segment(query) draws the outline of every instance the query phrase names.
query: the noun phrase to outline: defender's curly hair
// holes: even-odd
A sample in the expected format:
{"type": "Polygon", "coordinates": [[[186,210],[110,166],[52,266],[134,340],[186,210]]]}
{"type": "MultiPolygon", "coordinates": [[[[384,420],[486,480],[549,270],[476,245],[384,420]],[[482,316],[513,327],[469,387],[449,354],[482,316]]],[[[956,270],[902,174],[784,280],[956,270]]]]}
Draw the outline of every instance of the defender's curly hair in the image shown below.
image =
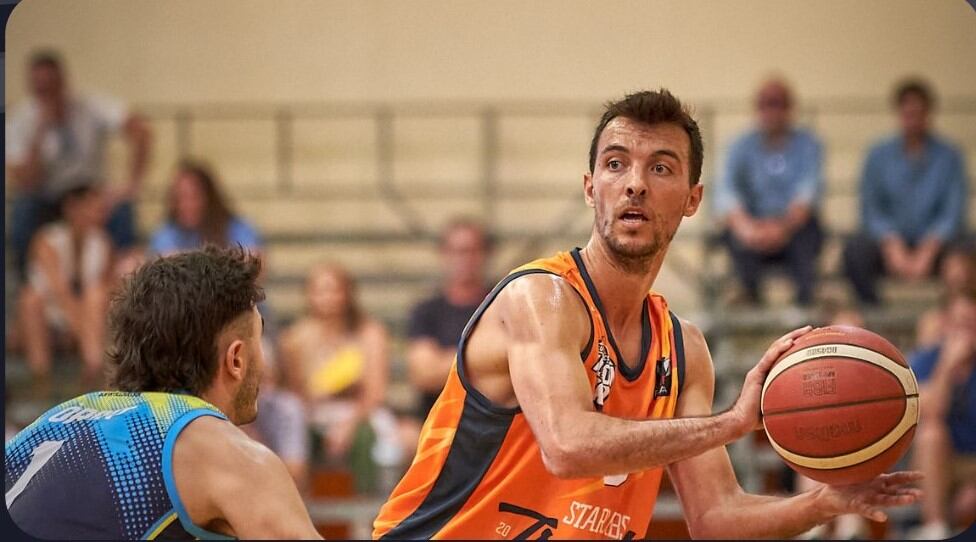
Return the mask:
{"type": "Polygon", "coordinates": [[[227,250],[208,244],[203,249],[155,259],[139,268],[114,295],[109,313],[109,324],[113,341],[109,353],[112,386],[121,391],[137,392],[146,391],[183,392],[199,395],[211,385],[218,362],[218,336],[225,327],[265,298],[263,290],[256,282],[261,268],[261,260],[240,247],[227,250]]]}

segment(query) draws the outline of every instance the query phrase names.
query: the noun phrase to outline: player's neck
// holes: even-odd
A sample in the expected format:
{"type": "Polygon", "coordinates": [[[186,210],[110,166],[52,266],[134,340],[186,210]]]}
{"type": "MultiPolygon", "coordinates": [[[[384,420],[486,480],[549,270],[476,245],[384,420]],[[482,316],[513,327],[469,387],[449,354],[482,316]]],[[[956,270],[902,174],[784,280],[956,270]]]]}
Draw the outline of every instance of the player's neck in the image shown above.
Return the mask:
{"type": "Polygon", "coordinates": [[[628,264],[622,263],[602,241],[594,236],[581,253],[584,263],[604,306],[607,317],[610,321],[611,326],[622,327],[641,317],[644,301],[663,263],[663,252],[655,256],[639,270],[628,264]]]}

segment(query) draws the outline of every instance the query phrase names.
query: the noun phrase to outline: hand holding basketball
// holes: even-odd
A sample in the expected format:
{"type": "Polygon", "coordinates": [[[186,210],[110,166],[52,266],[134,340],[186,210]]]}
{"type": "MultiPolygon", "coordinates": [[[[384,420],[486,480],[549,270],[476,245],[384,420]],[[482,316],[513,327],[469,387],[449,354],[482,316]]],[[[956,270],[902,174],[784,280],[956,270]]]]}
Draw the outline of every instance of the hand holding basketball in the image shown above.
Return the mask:
{"type": "Polygon", "coordinates": [[[746,433],[763,428],[760,413],[761,396],[763,385],[770,370],[777,360],[788,350],[793,346],[793,341],[812,330],[812,326],[807,325],[784,335],[772,343],[760,360],[747,374],[740,395],[733,408],[737,420],[741,421],[742,432],[746,433]]]}
{"type": "Polygon", "coordinates": [[[889,474],[882,474],[867,482],[856,484],[835,486],[825,485],[818,488],[817,499],[830,516],[854,513],[874,521],[886,521],[887,515],[881,508],[910,505],[917,501],[922,495],[921,490],[910,486],[922,479],[923,475],[916,471],[902,471],[889,474]]]}

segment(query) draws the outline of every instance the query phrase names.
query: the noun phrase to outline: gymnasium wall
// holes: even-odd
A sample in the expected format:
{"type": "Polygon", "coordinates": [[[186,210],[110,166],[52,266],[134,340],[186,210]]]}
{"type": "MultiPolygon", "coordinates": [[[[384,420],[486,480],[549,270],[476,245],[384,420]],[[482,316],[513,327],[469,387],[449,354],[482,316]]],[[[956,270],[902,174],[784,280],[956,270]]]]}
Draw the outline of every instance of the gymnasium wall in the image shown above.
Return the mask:
{"type": "Polygon", "coordinates": [[[804,97],[887,96],[892,81],[910,72],[929,76],[945,96],[976,91],[976,72],[971,61],[976,50],[976,13],[964,0],[768,1],[705,2],[665,1],[431,1],[185,0],[26,0],[16,8],[7,26],[7,104],[23,95],[23,64],[26,53],[37,45],[52,45],[67,52],[74,83],[80,88],[107,89],[129,101],[160,103],[189,102],[474,99],[494,100],[559,98],[603,101],[628,89],[666,85],[682,96],[694,100],[746,97],[762,75],[775,68],[793,80],[804,97]]]}

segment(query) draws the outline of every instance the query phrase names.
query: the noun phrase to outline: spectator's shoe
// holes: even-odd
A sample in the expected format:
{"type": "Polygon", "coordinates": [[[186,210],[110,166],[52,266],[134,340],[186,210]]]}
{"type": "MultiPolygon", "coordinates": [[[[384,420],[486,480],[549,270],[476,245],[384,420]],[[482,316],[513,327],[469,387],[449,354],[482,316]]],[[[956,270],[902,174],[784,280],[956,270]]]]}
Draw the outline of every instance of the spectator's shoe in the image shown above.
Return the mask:
{"type": "Polygon", "coordinates": [[[944,540],[949,538],[954,534],[947,524],[942,522],[935,522],[933,523],[927,523],[912,529],[906,533],[906,539],[911,540],[944,540]]]}

